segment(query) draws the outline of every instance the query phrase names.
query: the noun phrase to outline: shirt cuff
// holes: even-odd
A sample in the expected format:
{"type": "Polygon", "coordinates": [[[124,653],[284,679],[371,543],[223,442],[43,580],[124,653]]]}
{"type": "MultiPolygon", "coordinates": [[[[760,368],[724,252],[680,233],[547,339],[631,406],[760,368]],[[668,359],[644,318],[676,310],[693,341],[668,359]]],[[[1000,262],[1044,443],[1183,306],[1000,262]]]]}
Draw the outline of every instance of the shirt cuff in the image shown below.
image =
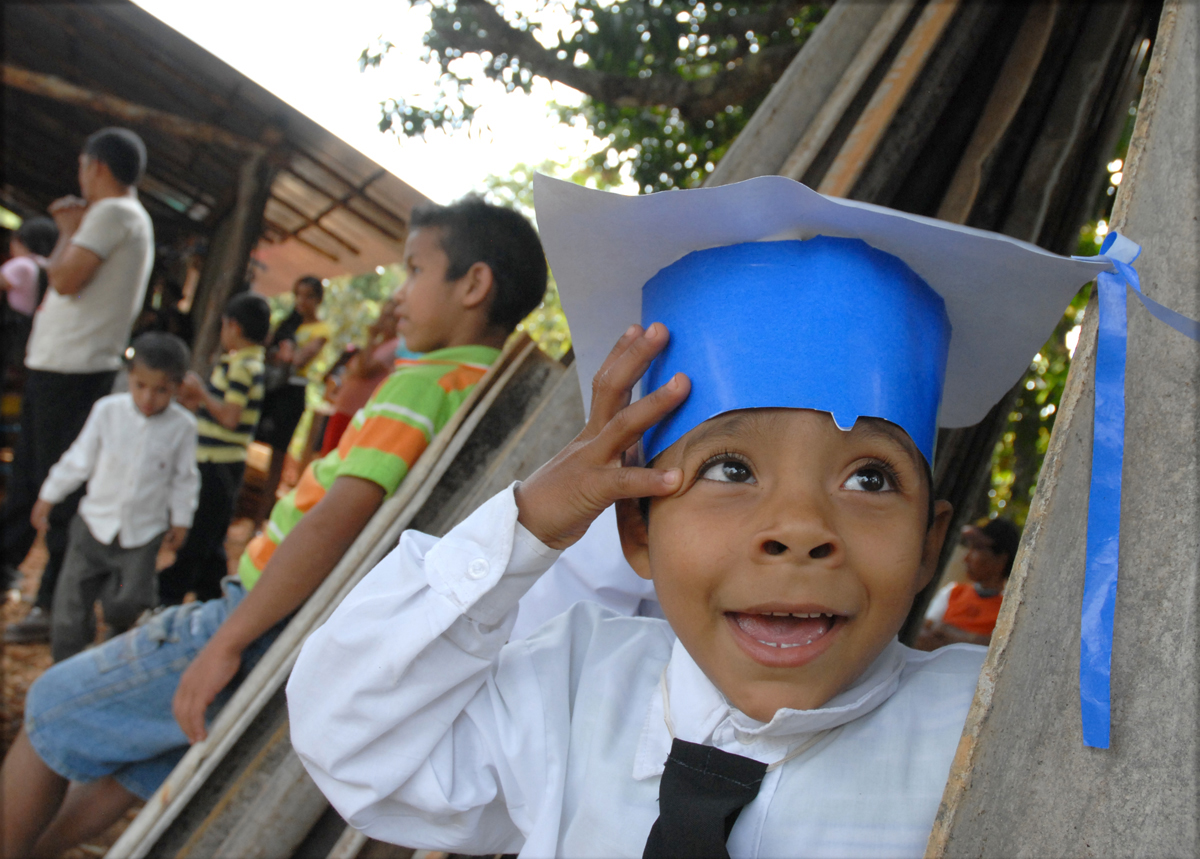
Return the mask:
{"type": "Polygon", "coordinates": [[[47,480],[40,489],[38,495],[38,499],[56,505],[62,502],[70,492],[55,491],[57,487],[53,485],[47,480]]]}
{"type": "Polygon", "coordinates": [[[514,485],[492,498],[443,538],[426,556],[426,572],[430,586],[455,604],[469,620],[486,625],[498,625],[511,613],[515,613],[519,601],[540,576],[553,565],[562,553],[544,545],[518,522],[514,485]]]}

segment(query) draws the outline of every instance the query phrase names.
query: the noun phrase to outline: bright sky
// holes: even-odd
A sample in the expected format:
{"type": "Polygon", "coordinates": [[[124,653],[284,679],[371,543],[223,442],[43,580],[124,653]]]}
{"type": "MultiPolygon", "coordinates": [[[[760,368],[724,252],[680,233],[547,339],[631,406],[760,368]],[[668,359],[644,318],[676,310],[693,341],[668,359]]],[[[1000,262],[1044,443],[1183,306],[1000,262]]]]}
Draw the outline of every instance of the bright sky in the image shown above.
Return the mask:
{"type": "Polygon", "coordinates": [[[578,163],[597,142],[583,123],[573,127],[560,123],[547,107],[548,102],[576,103],[580,95],[565,86],[536,81],[532,95],[504,93],[502,85],[486,82],[473,94],[480,107],[471,133],[431,134],[426,141],[400,138],[378,132],[379,102],[393,96],[417,101],[433,92],[437,69],[421,62],[421,37],[427,28],[427,15],[402,0],[292,0],[212,0],[183,3],[176,0],[134,0],[137,4],[245,74],[437,202],[446,202],[480,187],[488,174],[504,176],[518,163],[537,165],[549,159],[564,164],[578,163]],[[362,49],[380,36],[396,45],[378,69],[358,70],[357,59],[362,49]]]}

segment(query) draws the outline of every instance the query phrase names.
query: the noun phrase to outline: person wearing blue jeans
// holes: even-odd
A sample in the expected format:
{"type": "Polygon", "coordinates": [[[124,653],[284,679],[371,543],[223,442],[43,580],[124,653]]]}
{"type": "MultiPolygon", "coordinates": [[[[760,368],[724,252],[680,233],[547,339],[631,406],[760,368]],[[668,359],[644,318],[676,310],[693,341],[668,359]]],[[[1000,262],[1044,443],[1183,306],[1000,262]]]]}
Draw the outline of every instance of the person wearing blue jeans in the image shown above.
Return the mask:
{"type": "MultiPolygon", "coordinates": [[[[163,697],[170,697],[177,686],[179,665],[189,663],[246,595],[236,578],[224,581],[224,598],[169,607],[126,635],[117,637],[87,652],[92,664],[79,659],[61,663],[64,667],[31,688],[26,703],[25,728],[35,749],[53,768],[73,781],[91,782],[109,775],[126,789],[144,800],[150,797],[184,755],[189,742],[176,721],[135,719],[138,712],[149,707],[159,711],[163,697]],[[58,750],[72,745],[44,746],[38,742],[41,729],[50,723],[58,736],[75,732],[88,737],[90,743],[105,748],[110,765],[100,771],[93,759],[58,759],[58,750]],[[140,725],[138,731],[129,731],[131,717],[140,725]],[[156,751],[170,745],[167,752],[156,751]]],[[[245,650],[239,675],[209,707],[209,719],[215,715],[281,631],[287,617],[245,650]]]]}

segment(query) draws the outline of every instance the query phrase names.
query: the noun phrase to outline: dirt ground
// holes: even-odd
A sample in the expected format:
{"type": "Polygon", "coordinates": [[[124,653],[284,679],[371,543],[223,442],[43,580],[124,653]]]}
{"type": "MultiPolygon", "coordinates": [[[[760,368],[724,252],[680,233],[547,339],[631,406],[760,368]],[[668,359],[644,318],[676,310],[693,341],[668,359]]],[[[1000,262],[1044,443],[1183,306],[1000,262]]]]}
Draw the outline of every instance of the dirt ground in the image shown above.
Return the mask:
{"type": "MultiPolygon", "coordinates": [[[[0,703],[0,756],[6,753],[22,724],[26,692],[30,686],[52,663],[49,644],[31,644],[27,645],[5,644],[0,636],[0,668],[2,684],[2,699],[0,703]]],[[[43,543],[40,538],[20,568],[24,576],[19,595],[12,591],[5,596],[0,611],[0,620],[5,626],[23,619],[31,608],[47,557],[43,543]]],[[[87,859],[104,855],[133,819],[141,807],[140,802],[101,837],[63,854],[61,859],[87,859]]],[[[226,548],[232,572],[236,567],[236,560],[253,533],[253,521],[241,518],[232,524],[227,535],[226,548]]],[[[160,571],[174,561],[172,552],[160,552],[157,563],[160,571]]],[[[98,640],[102,640],[105,633],[101,617],[98,632],[98,640]]]]}

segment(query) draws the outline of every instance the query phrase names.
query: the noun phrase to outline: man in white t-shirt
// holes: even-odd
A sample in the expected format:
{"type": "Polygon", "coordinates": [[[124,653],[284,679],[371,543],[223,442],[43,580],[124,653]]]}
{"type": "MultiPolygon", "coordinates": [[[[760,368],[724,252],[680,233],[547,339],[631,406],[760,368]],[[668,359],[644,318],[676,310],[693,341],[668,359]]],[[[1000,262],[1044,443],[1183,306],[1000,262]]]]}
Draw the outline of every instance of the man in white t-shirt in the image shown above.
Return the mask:
{"type": "MultiPolygon", "coordinates": [[[[25,361],[27,376],[22,404],[21,429],[3,508],[4,563],[19,565],[37,536],[28,520],[39,489],[48,472],[79,434],[94,402],[110,392],[137,312],[141,309],[154,258],[153,226],[138,198],[136,187],[146,168],[146,149],[140,137],[125,128],[104,128],[88,138],[79,157],[79,183],[82,197],[62,197],[48,208],[59,230],[59,238],[46,264],[49,287],[34,316],[25,361]]],[[[49,556],[34,609],[24,621],[7,627],[6,642],[48,641],[49,614],[55,583],[66,549],[67,525],[75,513],[81,491],[55,507],[46,539],[49,556]]]]}

